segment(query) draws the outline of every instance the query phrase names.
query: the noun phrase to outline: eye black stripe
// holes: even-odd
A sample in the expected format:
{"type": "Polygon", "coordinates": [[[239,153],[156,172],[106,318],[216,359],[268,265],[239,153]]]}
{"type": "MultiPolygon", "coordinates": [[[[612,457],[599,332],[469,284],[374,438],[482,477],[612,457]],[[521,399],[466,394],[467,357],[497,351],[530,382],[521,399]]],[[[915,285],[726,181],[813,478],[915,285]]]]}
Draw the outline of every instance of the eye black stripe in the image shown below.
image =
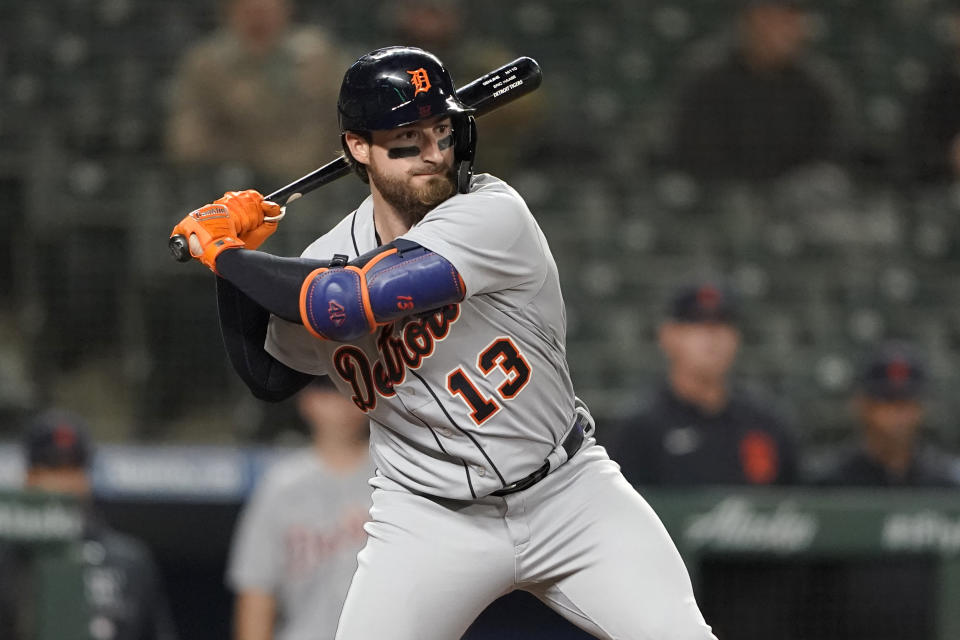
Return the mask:
{"type": "Polygon", "coordinates": [[[421,151],[419,147],[415,146],[404,146],[402,147],[393,147],[388,150],[388,157],[392,159],[411,157],[414,157],[420,155],[421,151]]]}

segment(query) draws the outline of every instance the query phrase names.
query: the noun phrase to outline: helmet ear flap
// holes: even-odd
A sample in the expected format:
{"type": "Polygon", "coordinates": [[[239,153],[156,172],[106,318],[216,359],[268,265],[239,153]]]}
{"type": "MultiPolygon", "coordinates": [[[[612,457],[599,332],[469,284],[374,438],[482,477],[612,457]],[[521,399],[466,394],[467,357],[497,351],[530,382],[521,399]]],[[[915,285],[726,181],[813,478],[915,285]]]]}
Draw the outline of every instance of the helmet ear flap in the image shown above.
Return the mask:
{"type": "Polygon", "coordinates": [[[457,184],[459,193],[468,193],[470,183],[473,173],[473,165],[476,153],[477,131],[475,116],[469,115],[454,117],[454,143],[455,159],[457,163],[457,184]]]}

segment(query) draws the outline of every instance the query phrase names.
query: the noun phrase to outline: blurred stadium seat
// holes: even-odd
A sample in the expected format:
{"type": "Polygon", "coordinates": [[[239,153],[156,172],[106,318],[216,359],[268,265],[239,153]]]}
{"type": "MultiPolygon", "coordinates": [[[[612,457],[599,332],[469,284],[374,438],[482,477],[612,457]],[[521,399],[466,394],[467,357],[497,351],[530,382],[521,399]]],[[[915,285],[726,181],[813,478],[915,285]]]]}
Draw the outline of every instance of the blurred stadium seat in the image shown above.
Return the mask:
{"type": "MultiPolygon", "coordinates": [[[[725,3],[684,0],[635,2],[604,0],[588,5],[566,2],[489,3],[468,9],[475,33],[490,31],[541,62],[554,101],[550,112],[563,152],[517,180],[548,235],[566,288],[571,364],[583,397],[596,399],[600,418],[617,418],[618,405],[602,401],[653,378],[661,366],[652,331],[668,288],[691,275],[710,271],[732,275],[751,304],[741,368],[743,378],[796,395],[811,435],[847,428],[842,389],[831,387],[818,364],[835,357],[851,361],[873,339],[902,335],[938,351],[939,372],[951,380],[960,358],[960,325],[951,275],[957,258],[958,198],[946,188],[912,195],[854,172],[852,183],[826,171],[758,189],[740,185],[717,192],[680,175],[659,172],[655,161],[662,111],[681,61],[724,23],[725,3]]],[[[35,282],[42,293],[43,273],[60,262],[45,295],[13,283],[2,291],[17,334],[35,340],[34,363],[20,374],[27,388],[42,371],[36,403],[50,399],[77,363],[126,361],[136,373],[132,402],[145,404],[147,389],[176,405],[180,368],[159,362],[160,357],[196,365],[198,352],[217,353],[155,329],[179,271],[162,253],[163,236],[177,214],[238,182],[238,177],[184,175],[164,162],[161,144],[171,74],[184,47],[215,24],[213,3],[58,0],[50,3],[11,3],[0,11],[6,37],[0,48],[0,181],[23,199],[24,215],[4,214],[16,230],[9,243],[39,250],[39,258],[3,262],[11,283],[35,282]],[[61,348],[45,328],[64,325],[72,329],[61,348]],[[77,284],[64,294],[60,275],[77,284]]],[[[853,80],[867,151],[888,158],[899,133],[902,113],[944,51],[943,2],[815,2],[816,50],[836,60],[853,80]]],[[[303,19],[320,20],[347,41],[369,42],[373,3],[327,7],[321,17],[310,7],[300,7],[303,19]]],[[[956,442],[960,432],[947,411],[931,416],[947,441],[956,442]]],[[[148,431],[161,438],[178,430],[162,421],[148,431]]],[[[135,424],[126,426],[131,437],[145,432],[135,424]]],[[[283,245],[296,251],[296,237],[283,245]]],[[[188,410],[169,406],[171,416],[188,410]]]]}

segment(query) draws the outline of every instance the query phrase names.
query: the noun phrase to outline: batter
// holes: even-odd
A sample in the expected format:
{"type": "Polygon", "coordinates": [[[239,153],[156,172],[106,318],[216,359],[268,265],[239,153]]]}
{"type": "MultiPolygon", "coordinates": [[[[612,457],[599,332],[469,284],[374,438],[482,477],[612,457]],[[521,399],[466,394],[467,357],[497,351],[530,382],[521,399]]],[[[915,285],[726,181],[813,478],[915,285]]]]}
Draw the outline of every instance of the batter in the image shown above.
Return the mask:
{"type": "Polygon", "coordinates": [[[545,237],[518,192],[491,175],[471,175],[477,132],[470,110],[457,99],[450,75],[433,55],[415,48],[391,47],[363,55],[344,75],[338,106],[345,155],[372,194],[333,229],[307,247],[301,258],[278,258],[254,250],[272,231],[281,208],[254,191],[234,192],[188,215],[172,232],[189,236],[192,255],[216,272],[223,333],[233,365],[258,398],[285,398],[316,375],[327,374],[371,419],[371,454],[377,468],[367,540],[342,612],[337,635],[340,640],[459,638],[488,603],[515,589],[527,590],[578,626],[599,638],[686,640],[714,638],[697,607],[683,562],[658,518],[593,438],[594,423],[585,405],[575,397],[565,356],[565,313],[556,266],[545,237]]]}

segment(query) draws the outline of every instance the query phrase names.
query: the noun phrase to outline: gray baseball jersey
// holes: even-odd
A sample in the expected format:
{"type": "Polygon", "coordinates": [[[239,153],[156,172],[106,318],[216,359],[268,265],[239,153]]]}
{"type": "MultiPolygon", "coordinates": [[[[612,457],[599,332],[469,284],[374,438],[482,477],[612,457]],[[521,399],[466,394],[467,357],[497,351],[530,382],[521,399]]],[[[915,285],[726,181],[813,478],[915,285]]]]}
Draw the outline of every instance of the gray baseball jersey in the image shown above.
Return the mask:
{"type": "MultiPolygon", "coordinates": [[[[328,374],[371,418],[371,452],[379,472],[414,491],[447,498],[468,499],[481,497],[537,470],[573,422],[574,394],[565,357],[565,312],[556,265],[541,230],[521,197],[503,181],[486,174],[475,177],[469,194],[458,194],[438,206],[402,236],[442,255],[457,269],[467,287],[464,301],[429,315],[388,325],[364,339],[348,345],[315,339],[303,327],[272,318],[266,344],[267,352],[294,369],[315,374],[328,374]]],[[[337,253],[355,257],[376,247],[372,197],[304,251],[303,257],[328,258],[337,253]]]]}
{"type": "Polygon", "coordinates": [[[371,502],[369,480],[373,473],[372,464],[366,462],[348,474],[331,472],[312,451],[301,451],[274,463],[263,477],[241,515],[231,547],[227,576],[228,585],[236,592],[248,589],[256,589],[273,595],[277,602],[278,619],[275,635],[276,640],[330,640],[334,638],[341,608],[357,564],[356,557],[366,538],[363,528],[371,502]]]}
{"type": "MultiPolygon", "coordinates": [[[[557,269],[543,234],[520,195],[492,175],[475,176],[469,193],[456,195],[436,207],[402,236],[432,250],[453,264],[466,286],[463,302],[381,327],[370,336],[347,344],[316,339],[302,327],[272,317],[265,346],[274,357],[299,371],[328,375],[371,418],[371,452],[377,468],[366,541],[338,625],[337,640],[448,640],[459,637],[490,602],[513,589],[526,589],[575,624],[600,638],[656,638],[660,640],[716,640],[700,615],[683,562],[660,521],[592,437],[592,420],[574,396],[565,356],[565,314],[557,269]],[[579,414],[586,435],[578,450],[568,452],[560,445],[579,414]],[[526,489],[505,493],[500,490],[542,468],[547,459],[549,473],[526,489]]],[[[356,257],[376,247],[373,205],[370,198],[304,252],[305,257],[327,259],[338,253],[356,257]]]]}

